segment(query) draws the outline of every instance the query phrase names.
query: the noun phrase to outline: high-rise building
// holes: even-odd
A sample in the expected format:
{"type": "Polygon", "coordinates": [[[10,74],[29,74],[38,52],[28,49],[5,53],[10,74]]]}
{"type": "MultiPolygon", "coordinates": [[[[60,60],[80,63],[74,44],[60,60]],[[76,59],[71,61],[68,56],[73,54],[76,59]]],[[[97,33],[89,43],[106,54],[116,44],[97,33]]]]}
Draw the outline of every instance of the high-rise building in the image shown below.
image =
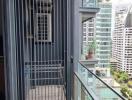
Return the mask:
{"type": "MultiPolygon", "coordinates": [[[[86,57],[84,56],[87,55],[89,47],[90,44],[94,41],[95,37],[95,20],[96,19],[92,18],[87,21],[83,23],[83,46],[82,44],[83,48],[82,49],[83,53],[83,57],[86,57]]],[[[84,58],[82,58],[84,59],[86,58],[84,58]]]]}
{"type": "Polygon", "coordinates": [[[124,5],[120,6],[116,8],[115,17],[115,27],[113,35],[112,50],[112,58],[116,60],[117,60],[117,69],[127,72],[128,74],[132,76],[132,11],[131,7],[132,7],[131,5],[124,5]]]}
{"type": "Polygon", "coordinates": [[[108,67],[110,63],[111,47],[111,25],[112,9],[112,4],[110,0],[99,0],[99,6],[100,10],[97,15],[96,18],[96,51],[95,55],[96,53],[96,59],[97,57],[98,61],[97,67],[108,67]]]}

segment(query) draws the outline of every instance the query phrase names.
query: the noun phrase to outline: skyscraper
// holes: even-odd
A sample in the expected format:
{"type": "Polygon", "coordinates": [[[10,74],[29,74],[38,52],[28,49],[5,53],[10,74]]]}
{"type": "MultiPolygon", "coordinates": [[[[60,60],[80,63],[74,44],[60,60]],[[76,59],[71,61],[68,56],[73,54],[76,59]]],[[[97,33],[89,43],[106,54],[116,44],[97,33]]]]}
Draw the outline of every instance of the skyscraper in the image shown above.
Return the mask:
{"type": "Polygon", "coordinates": [[[127,72],[130,75],[132,75],[132,39],[131,41],[132,37],[132,12],[131,8],[132,6],[125,5],[121,5],[116,8],[115,17],[115,27],[113,36],[112,49],[112,56],[116,61],[117,59],[117,69],[127,72]]]}
{"type": "Polygon", "coordinates": [[[96,50],[96,58],[97,58],[99,62],[98,61],[97,67],[108,67],[110,62],[111,46],[111,23],[112,9],[112,5],[110,0],[100,0],[99,2],[99,6],[100,10],[96,17],[96,47],[97,45],[96,50]]]}

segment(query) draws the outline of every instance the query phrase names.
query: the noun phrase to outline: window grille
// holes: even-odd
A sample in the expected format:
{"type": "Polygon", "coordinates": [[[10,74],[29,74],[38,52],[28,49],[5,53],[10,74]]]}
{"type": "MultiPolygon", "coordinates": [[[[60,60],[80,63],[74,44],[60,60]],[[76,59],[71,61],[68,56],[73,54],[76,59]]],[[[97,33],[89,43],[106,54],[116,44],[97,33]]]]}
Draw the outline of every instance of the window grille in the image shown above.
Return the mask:
{"type": "Polygon", "coordinates": [[[36,41],[40,42],[44,41],[42,42],[51,42],[52,40],[52,0],[39,0],[37,1],[36,14],[36,19],[37,25],[35,22],[35,26],[37,30],[36,37],[36,41]]]}

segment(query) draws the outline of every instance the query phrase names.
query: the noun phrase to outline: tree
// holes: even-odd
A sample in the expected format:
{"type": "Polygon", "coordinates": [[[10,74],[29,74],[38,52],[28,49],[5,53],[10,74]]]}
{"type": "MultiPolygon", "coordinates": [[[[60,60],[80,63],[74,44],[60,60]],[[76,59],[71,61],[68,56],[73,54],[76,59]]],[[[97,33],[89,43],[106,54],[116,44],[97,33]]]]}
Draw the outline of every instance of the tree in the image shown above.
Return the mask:
{"type": "Polygon", "coordinates": [[[127,82],[129,78],[128,74],[126,72],[122,72],[120,75],[120,78],[122,82],[127,82]]]}
{"type": "Polygon", "coordinates": [[[123,96],[127,97],[128,87],[125,85],[124,84],[121,88],[121,92],[123,95],[123,96]]]}
{"type": "Polygon", "coordinates": [[[132,81],[128,81],[127,85],[131,88],[132,88],[132,81]]]}

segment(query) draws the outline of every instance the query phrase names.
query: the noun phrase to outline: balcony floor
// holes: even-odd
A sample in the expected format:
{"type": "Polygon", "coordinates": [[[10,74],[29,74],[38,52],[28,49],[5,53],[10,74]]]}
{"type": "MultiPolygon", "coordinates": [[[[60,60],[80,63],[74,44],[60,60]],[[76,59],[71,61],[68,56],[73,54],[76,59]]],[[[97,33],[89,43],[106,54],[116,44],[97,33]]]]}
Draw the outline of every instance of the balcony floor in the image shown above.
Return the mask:
{"type": "Polygon", "coordinates": [[[66,100],[64,92],[64,86],[60,85],[47,85],[43,86],[37,86],[34,88],[29,90],[29,94],[27,95],[27,99],[25,100],[66,100]]]}

